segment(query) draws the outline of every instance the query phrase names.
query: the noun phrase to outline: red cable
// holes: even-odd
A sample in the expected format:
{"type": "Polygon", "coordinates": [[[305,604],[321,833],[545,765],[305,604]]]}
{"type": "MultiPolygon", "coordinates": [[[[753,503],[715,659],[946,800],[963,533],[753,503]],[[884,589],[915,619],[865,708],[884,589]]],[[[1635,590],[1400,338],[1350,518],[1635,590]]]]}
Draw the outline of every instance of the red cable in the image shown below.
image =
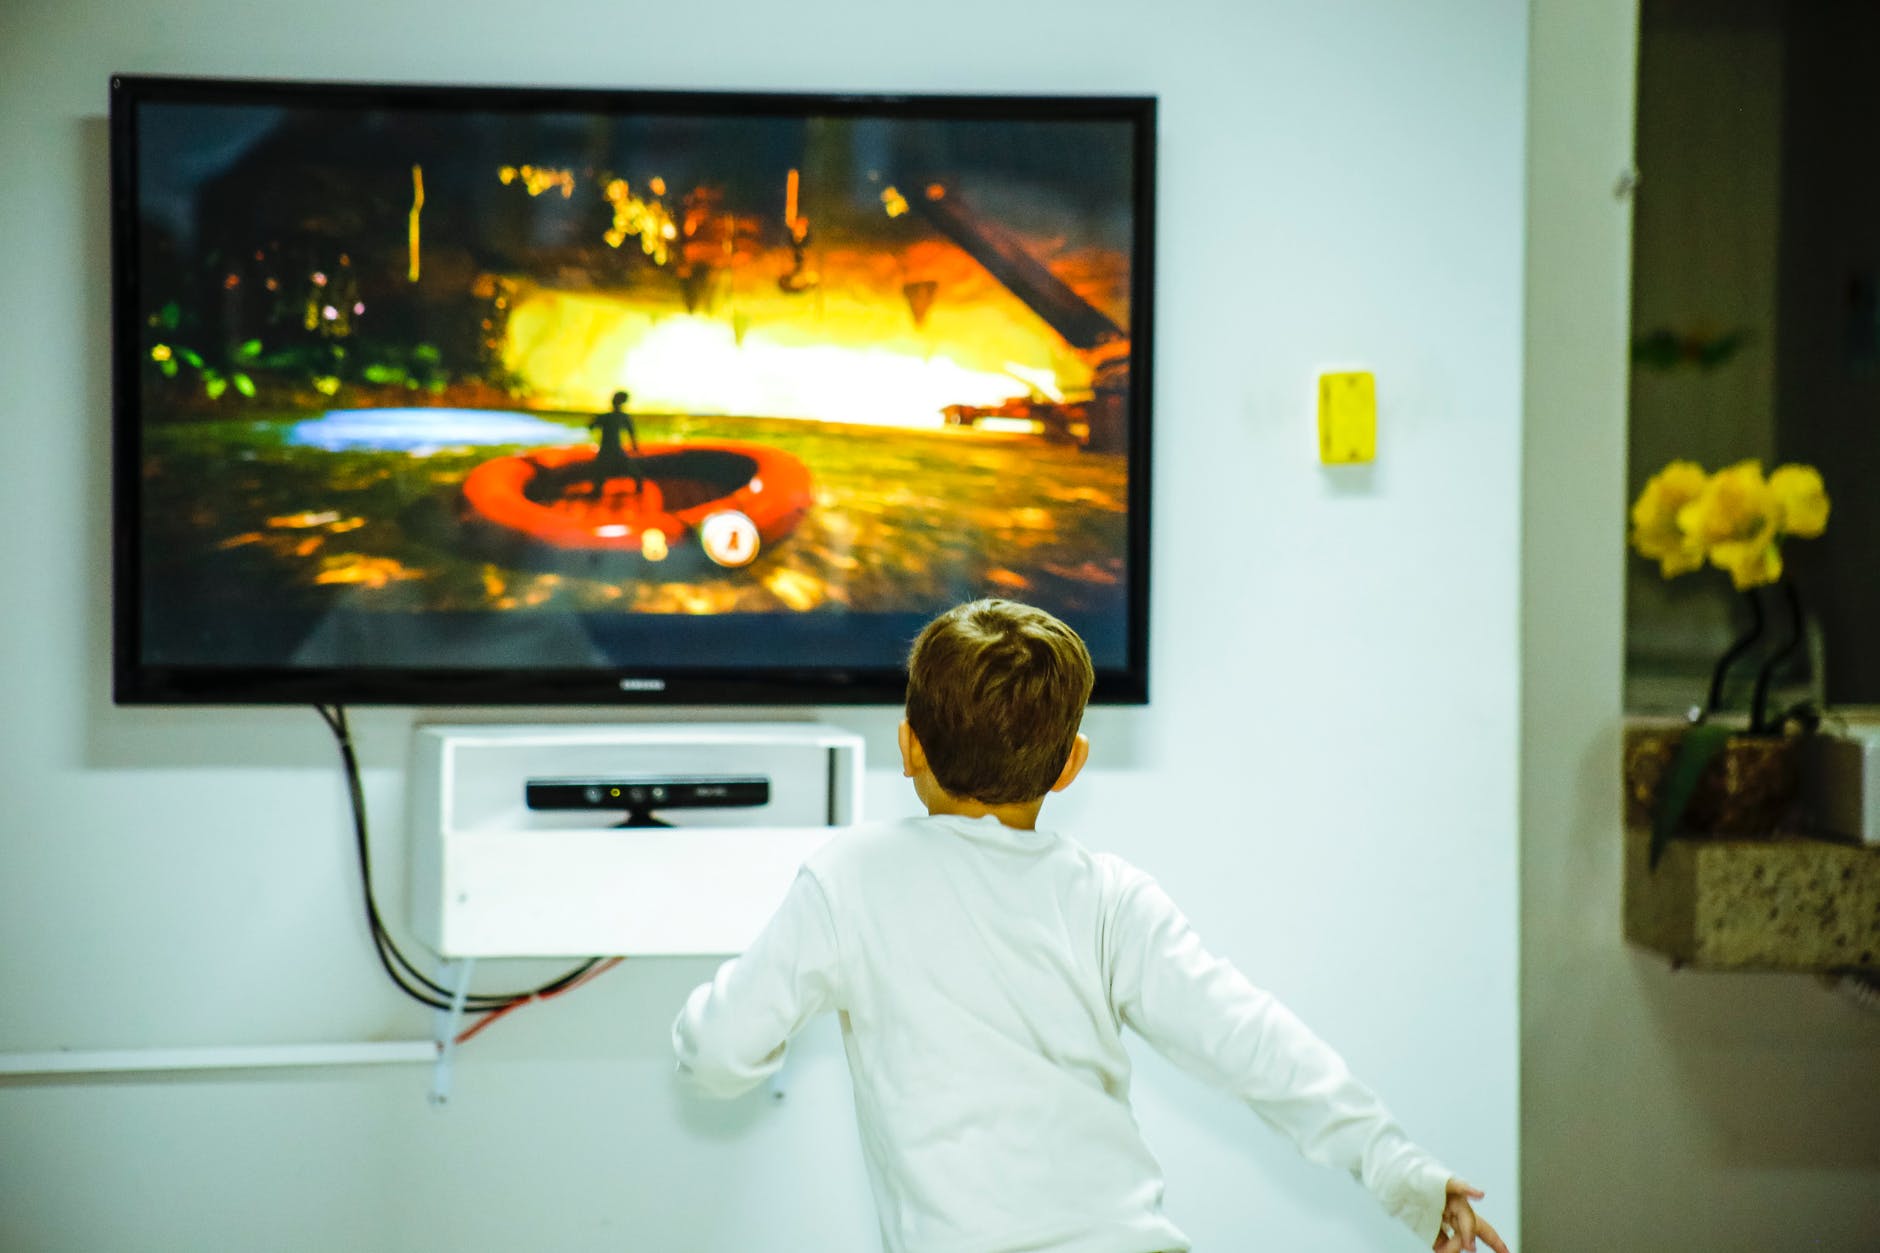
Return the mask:
{"type": "Polygon", "coordinates": [[[625,959],[614,956],[599,964],[582,976],[561,988],[544,995],[533,995],[513,1002],[489,1013],[476,1023],[455,1037],[455,1044],[462,1045],[491,1025],[515,1010],[534,1003],[548,1001],[584,985],[620,964],[625,959]]]}

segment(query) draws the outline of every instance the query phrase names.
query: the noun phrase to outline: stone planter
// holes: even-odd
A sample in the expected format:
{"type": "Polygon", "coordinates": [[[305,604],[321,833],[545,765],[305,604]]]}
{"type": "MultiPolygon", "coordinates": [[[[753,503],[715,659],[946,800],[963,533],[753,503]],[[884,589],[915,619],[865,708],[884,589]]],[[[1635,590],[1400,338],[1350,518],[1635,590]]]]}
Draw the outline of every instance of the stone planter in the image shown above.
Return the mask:
{"type": "MultiPolygon", "coordinates": [[[[1721,752],[1704,767],[1677,834],[1700,836],[1764,836],[1796,827],[1800,799],[1802,735],[1731,735],[1721,752]]],[[[1689,727],[1680,723],[1657,727],[1633,727],[1627,729],[1624,753],[1624,778],[1627,826],[1650,828],[1661,781],[1689,727]]]]}

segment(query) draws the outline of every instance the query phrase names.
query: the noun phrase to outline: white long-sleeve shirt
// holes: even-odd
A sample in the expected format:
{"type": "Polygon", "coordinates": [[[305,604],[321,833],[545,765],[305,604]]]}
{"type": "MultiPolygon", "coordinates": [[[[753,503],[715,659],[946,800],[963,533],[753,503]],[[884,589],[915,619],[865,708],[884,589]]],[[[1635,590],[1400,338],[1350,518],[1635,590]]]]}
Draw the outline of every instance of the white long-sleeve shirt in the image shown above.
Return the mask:
{"type": "Polygon", "coordinates": [[[672,1029],[680,1074],[709,1095],[736,1096],[780,1069],[788,1040],[817,1013],[839,1012],[864,1150],[888,1253],[1149,1253],[1190,1247],[1162,1209],[1164,1182],[1128,1104],[1131,1064],[1119,1035],[1126,1024],[1181,1067],[1241,1097],[1313,1161],[1348,1171],[1428,1245],[1438,1232],[1449,1172],[1405,1136],[1375,1095],[1354,1079],[1340,1058],[1283,1006],[1201,945],[1186,919],[1147,874],[1053,833],[1006,828],[994,819],[941,816],[863,827],[841,835],[809,859],[775,916],[748,950],[692,993],[672,1029]]]}

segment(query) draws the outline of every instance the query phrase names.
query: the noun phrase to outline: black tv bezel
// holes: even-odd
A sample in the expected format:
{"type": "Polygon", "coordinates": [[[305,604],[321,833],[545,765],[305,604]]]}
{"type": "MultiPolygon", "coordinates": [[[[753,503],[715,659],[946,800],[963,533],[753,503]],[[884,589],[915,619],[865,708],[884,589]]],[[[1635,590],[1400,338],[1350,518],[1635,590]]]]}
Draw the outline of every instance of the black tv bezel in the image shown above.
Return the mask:
{"type": "Polygon", "coordinates": [[[1157,97],[1116,95],[911,94],[623,89],[584,87],[382,83],[120,74],[110,78],[112,477],[112,697],[117,705],[264,705],[343,704],[428,706],[893,705],[905,698],[905,671],[902,667],[663,669],[540,668],[268,667],[151,664],[141,660],[140,480],[142,420],[138,372],[139,244],[134,114],[141,103],[247,103],[379,108],[683,113],[690,115],[873,116],[934,119],[1115,120],[1134,127],[1135,161],[1128,459],[1127,644],[1124,666],[1098,670],[1091,703],[1140,706],[1149,700],[1149,564],[1157,121],[1157,97]]]}

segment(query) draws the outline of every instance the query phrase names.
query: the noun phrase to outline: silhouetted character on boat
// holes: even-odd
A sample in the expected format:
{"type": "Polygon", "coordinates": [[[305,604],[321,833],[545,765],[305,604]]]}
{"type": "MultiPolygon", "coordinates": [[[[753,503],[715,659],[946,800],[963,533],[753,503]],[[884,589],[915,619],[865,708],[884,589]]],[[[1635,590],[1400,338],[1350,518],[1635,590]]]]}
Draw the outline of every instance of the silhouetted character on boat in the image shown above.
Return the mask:
{"type": "Polygon", "coordinates": [[[630,396],[627,391],[621,390],[613,393],[610,412],[599,414],[587,425],[598,432],[598,448],[590,470],[596,496],[603,494],[608,480],[623,475],[633,477],[636,493],[643,494],[644,480],[640,468],[640,458],[635,429],[631,417],[623,409],[630,396]],[[632,452],[620,444],[623,430],[632,452]]]}

